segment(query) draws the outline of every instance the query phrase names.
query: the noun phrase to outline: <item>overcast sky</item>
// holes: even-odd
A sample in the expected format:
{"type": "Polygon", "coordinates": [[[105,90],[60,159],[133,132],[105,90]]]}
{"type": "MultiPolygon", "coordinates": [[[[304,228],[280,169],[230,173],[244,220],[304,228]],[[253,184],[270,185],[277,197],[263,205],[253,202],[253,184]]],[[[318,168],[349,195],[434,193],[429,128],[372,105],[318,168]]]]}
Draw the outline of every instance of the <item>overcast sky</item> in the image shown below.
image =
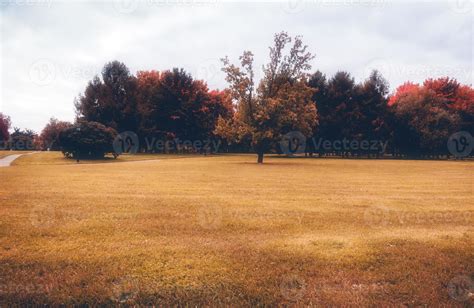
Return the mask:
{"type": "Polygon", "coordinates": [[[313,70],[320,70],[330,76],[339,70],[349,71],[358,82],[364,80],[372,68],[378,68],[389,82],[392,90],[407,80],[420,82],[429,77],[451,76],[466,84],[473,84],[473,26],[474,12],[471,0],[403,2],[388,0],[322,0],[270,2],[222,2],[218,0],[138,0],[58,2],[51,0],[0,0],[1,54],[1,76],[0,111],[10,116],[14,126],[33,129],[39,132],[51,117],[72,121],[74,117],[73,98],[83,91],[92,76],[99,74],[104,63],[115,59],[124,62],[134,74],[138,70],[164,70],[181,66],[195,77],[206,80],[211,88],[224,88],[226,84],[220,69],[219,58],[228,55],[234,62],[244,49],[253,51],[258,69],[268,58],[268,49],[274,33],[284,30],[293,35],[301,35],[316,57],[313,62],[313,70]]]}

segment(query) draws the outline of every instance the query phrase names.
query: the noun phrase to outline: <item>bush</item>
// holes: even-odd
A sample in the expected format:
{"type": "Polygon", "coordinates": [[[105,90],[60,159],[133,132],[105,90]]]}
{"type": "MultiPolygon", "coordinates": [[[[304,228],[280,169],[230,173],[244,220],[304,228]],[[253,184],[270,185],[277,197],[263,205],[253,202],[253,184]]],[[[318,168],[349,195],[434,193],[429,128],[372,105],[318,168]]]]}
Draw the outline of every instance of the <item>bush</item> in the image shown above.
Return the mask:
{"type": "Polygon", "coordinates": [[[18,128],[14,128],[14,132],[10,135],[10,139],[8,142],[8,148],[12,150],[21,151],[29,151],[36,150],[37,146],[36,142],[37,138],[36,133],[31,130],[25,129],[27,130],[22,130],[18,128]]]}
{"type": "Polygon", "coordinates": [[[59,141],[61,149],[65,157],[78,159],[81,158],[103,158],[106,153],[114,153],[114,157],[116,155],[113,150],[113,142],[118,133],[113,129],[96,122],[90,122],[82,121],[75,124],[71,127],[67,128],[60,132],[59,137],[59,141]]]}
{"type": "Polygon", "coordinates": [[[45,127],[42,131],[39,137],[39,142],[41,150],[49,150],[56,151],[60,150],[59,140],[59,136],[60,132],[72,126],[72,124],[68,122],[60,121],[54,118],[51,118],[49,123],[45,127]]]}

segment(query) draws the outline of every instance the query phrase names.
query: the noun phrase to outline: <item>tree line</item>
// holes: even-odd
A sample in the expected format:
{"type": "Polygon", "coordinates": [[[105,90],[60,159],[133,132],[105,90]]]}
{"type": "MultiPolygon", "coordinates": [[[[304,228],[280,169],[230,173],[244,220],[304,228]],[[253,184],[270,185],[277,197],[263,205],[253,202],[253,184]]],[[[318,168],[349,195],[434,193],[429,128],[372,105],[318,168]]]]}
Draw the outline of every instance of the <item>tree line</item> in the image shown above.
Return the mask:
{"type": "MultiPolygon", "coordinates": [[[[398,157],[429,158],[445,157],[451,154],[447,145],[450,136],[458,132],[473,133],[474,107],[474,90],[471,85],[463,85],[451,78],[428,79],[422,84],[407,82],[390,95],[388,83],[379,72],[373,71],[364,82],[356,83],[350,73],[341,71],[329,77],[319,71],[311,73],[311,62],[314,58],[300,36],[290,37],[285,31],[274,35],[274,43],[269,49],[269,61],[263,68],[262,80],[255,80],[254,56],[249,50],[243,53],[235,65],[227,57],[222,60],[228,88],[221,91],[209,89],[204,81],[195,79],[181,68],[164,71],[140,71],[134,76],[123,63],[116,61],[105,64],[100,76],[94,77],[75,100],[76,120],[74,124],[52,119],[37,137],[30,131],[16,130],[9,136],[10,118],[0,114],[0,140],[8,140],[11,148],[15,147],[15,138],[32,139],[36,147],[58,150],[75,143],[75,138],[87,138],[86,131],[100,133],[101,152],[113,151],[105,145],[120,132],[131,131],[138,135],[139,151],[194,151],[193,147],[156,150],[150,147],[150,138],[163,141],[182,140],[211,140],[221,142],[220,152],[256,152],[258,162],[263,162],[264,153],[286,153],[282,141],[289,136],[290,146],[303,141],[306,155],[331,156],[366,156],[377,157],[387,155],[398,157]]],[[[84,154],[91,153],[91,148],[86,148],[84,154]]]]}

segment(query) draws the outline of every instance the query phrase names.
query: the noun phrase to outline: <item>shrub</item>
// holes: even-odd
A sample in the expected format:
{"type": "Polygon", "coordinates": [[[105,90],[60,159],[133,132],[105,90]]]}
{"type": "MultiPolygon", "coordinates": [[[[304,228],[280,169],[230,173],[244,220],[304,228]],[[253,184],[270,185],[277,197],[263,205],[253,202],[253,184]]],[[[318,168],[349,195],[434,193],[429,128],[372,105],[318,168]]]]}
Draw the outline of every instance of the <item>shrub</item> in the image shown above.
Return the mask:
{"type": "Polygon", "coordinates": [[[52,117],[49,122],[42,131],[39,137],[39,142],[41,150],[50,150],[55,151],[60,150],[59,141],[59,136],[60,132],[72,126],[72,124],[68,122],[60,121],[52,117]]]}
{"type": "Polygon", "coordinates": [[[118,133],[113,129],[96,122],[91,122],[81,121],[68,128],[67,128],[60,132],[59,137],[59,141],[61,149],[65,157],[78,159],[81,158],[103,158],[106,153],[114,153],[114,157],[116,155],[113,150],[113,142],[118,133]]]}
{"type": "Polygon", "coordinates": [[[33,131],[28,129],[22,130],[19,128],[14,128],[14,132],[10,136],[10,140],[9,138],[8,145],[9,149],[19,151],[27,151],[36,150],[37,146],[37,134],[33,131]]]}

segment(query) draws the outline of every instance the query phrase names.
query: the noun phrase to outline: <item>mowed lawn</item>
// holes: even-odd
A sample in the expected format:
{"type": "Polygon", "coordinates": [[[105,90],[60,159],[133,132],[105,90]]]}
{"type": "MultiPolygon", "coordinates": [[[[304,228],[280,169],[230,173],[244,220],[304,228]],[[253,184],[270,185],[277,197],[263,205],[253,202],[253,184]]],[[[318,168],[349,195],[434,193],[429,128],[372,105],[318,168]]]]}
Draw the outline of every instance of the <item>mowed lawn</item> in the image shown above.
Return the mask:
{"type": "Polygon", "coordinates": [[[468,306],[474,302],[472,296],[458,296],[452,286],[474,273],[474,207],[473,180],[474,162],[424,161],[265,158],[264,165],[257,165],[255,155],[192,156],[170,159],[157,155],[154,160],[134,161],[100,164],[70,164],[50,153],[39,153],[20,158],[12,167],[0,169],[0,304],[132,304],[149,305],[240,305],[391,306],[468,306]]]}

